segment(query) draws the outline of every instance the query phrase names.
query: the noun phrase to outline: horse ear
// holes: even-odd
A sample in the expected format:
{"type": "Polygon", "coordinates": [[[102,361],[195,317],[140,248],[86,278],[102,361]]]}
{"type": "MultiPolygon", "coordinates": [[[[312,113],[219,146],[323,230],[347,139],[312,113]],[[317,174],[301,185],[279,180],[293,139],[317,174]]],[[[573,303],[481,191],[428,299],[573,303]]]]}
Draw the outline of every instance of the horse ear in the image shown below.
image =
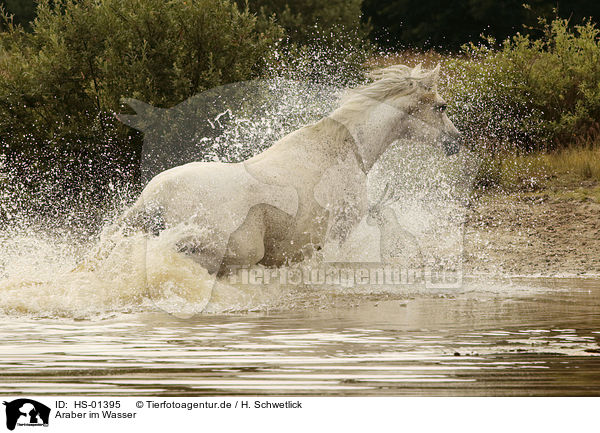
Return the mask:
{"type": "Polygon", "coordinates": [[[434,90],[437,88],[437,84],[439,80],[440,64],[438,63],[436,67],[425,76],[421,83],[427,90],[434,90]]]}
{"type": "Polygon", "coordinates": [[[151,105],[132,98],[125,98],[121,101],[133,108],[136,114],[132,115],[126,114],[115,114],[115,117],[120,121],[126,125],[139,130],[142,130],[143,125],[148,125],[161,109],[154,107],[151,105]]]}
{"type": "Polygon", "coordinates": [[[432,75],[436,85],[439,80],[440,70],[440,63],[438,63],[432,72],[432,75]]]}

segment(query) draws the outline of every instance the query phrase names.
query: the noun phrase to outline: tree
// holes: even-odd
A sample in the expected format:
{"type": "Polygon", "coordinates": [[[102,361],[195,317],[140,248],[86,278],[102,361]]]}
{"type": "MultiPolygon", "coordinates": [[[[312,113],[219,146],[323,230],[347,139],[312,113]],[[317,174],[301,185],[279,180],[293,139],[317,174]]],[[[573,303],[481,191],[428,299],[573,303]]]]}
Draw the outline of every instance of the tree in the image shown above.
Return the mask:
{"type": "Polygon", "coordinates": [[[574,22],[579,22],[587,17],[600,18],[600,3],[581,0],[558,1],[552,0],[528,0],[528,7],[523,7],[523,0],[458,0],[450,3],[437,0],[365,0],[363,5],[364,19],[370,19],[374,27],[373,38],[383,45],[395,47],[399,46],[456,50],[463,44],[477,40],[482,33],[502,40],[517,32],[535,33],[539,35],[536,29],[537,17],[553,17],[555,7],[559,16],[569,18],[574,22]]]}
{"type": "Polygon", "coordinates": [[[322,37],[331,33],[350,32],[356,32],[364,34],[368,31],[368,27],[361,22],[361,9],[363,0],[249,0],[248,4],[251,10],[266,17],[274,16],[277,23],[283,27],[290,38],[294,42],[305,43],[310,42],[316,37],[322,37]]]}
{"type": "Polygon", "coordinates": [[[0,6],[4,7],[4,8],[8,14],[14,15],[14,22],[25,27],[29,28],[30,22],[34,19],[35,15],[36,8],[36,4],[34,0],[0,0],[0,6]]]}

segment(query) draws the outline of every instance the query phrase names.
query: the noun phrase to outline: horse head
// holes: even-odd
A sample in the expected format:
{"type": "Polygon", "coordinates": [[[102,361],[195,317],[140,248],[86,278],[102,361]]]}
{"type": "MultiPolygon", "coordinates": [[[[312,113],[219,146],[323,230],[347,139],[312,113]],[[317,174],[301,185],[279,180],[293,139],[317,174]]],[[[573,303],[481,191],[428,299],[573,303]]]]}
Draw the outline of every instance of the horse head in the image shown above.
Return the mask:
{"type": "Polygon", "coordinates": [[[373,84],[388,92],[383,92],[383,97],[380,101],[397,108],[400,112],[408,114],[402,119],[404,136],[398,138],[406,138],[439,144],[448,156],[455,154],[460,150],[460,134],[447,115],[447,102],[438,94],[438,86],[440,71],[439,63],[433,70],[423,70],[420,64],[413,68],[402,65],[396,65],[374,71],[371,76],[377,81],[373,84]]]}
{"type": "Polygon", "coordinates": [[[422,70],[420,63],[410,71],[409,79],[413,82],[415,90],[408,102],[409,122],[413,121],[412,135],[425,141],[433,142],[441,146],[448,156],[458,153],[460,148],[460,133],[447,116],[447,102],[438,94],[438,86],[440,70],[439,64],[431,71],[422,70]]]}
{"type": "Polygon", "coordinates": [[[439,64],[435,69],[428,71],[422,69],[420,65],[414,68],[401,65],[396,65],[374,71],[370,74],[374,82],[349,90],[341,101],[341,105],[330,116],[345,134],[347,142],[354,143],[353,150],[365,171],[370,170],[378,159],[392,143],[398,140],[408,140],[439,144],[449,156],[459,151],[460,134],[446,114],[446,103],[438,93],[437,86],[439,79],[439,64]]]}

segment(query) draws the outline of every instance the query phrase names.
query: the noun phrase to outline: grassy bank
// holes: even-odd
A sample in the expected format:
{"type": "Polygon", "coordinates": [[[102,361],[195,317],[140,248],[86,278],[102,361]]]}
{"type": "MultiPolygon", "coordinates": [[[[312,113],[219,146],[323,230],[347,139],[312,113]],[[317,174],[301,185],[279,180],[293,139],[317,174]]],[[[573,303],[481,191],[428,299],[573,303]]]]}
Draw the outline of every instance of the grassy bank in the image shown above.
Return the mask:
{"type": "Polygon", "coordinates": [[[600,146],[590,147],[569,147],[553,151],[541,151],[520,155],[501,155],[483,158],[476,181],[476,191],[480,193],[496,192],[509,193],[519,193],[525,196],[549,198],[560,200],[594,201],[600,203],[600,146]]]}

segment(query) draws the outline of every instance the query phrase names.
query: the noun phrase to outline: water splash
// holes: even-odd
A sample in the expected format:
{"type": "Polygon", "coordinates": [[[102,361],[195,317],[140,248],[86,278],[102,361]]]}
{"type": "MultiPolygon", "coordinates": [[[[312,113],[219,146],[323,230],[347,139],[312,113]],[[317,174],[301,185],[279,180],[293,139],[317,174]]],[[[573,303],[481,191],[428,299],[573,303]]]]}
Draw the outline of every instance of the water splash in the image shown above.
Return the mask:
{"type": "MultiPolygon", "coordinates": [[[[79,231],[50,217],[40,218],[27,210],[26,199],[22,198],[23,210],[10,212],[14,217],[0,233],[0,312],[7,314],[55,317],[89,318],[112,314],[162,309],[186,317],[203,312],[220,312],[294,307],[293,291],[299,288],[235,284],[227,280],[218,281],[212,292],[211,279],[205,269],[192,259],[174,248],[175,242],[188,232],[201,233],[206,227],[181,225],[164,230],[156,237],[149,237],[139,232],[129,232],[115,224],[116,217],[125,210],[133,194],[116,188],[113,200],[103,218],[103,229],[91,236],[84,230],[79,231]]],[[[460,260],[464,201],[468,194],[470,172],[464,168],[469,155],[465,153],[447,161],[431,150],[431,144],[399,142],[387,151],[369,175],[369,196],[372,203],[385,185],[392,185],[396,198],[393,208],[402,228],[414,234],[428,260],[433,263],[439,256],[450,257],[458,266],[460,260]]],[[[250,108],[245,104],[240,112],[221,111],[205,116],[213,134],[199,134],[197,130],[189,132],[192,154],[183,155],[184,160],[196,159],[238,161],[261,151],[286,134],[325,116],[336,106],[344,89],[341,85],[300,82],[277,78],[263,82],[271,97],[250,108]]],[[[381,234],[366,227],[359,235],[371,236],[369,242],[379,244],[381,234]]],[[[351,290],[366,293],[381,289],[352,286],[351,290]]],[[[241,86],[235,93],[243,96],[248,88],[241,86]]],[[[317,256],[304,264],[317,266],[317,256]]],[[[358,249],[349,243],[348,249],[358,249]]],[[[147,155],[145,162],[154,160],[147,155]]],[[[147,173],[155,173],[151,166],[147,173]]],[[[98,213],[98,207],[89,210],[98,213]]]]}

